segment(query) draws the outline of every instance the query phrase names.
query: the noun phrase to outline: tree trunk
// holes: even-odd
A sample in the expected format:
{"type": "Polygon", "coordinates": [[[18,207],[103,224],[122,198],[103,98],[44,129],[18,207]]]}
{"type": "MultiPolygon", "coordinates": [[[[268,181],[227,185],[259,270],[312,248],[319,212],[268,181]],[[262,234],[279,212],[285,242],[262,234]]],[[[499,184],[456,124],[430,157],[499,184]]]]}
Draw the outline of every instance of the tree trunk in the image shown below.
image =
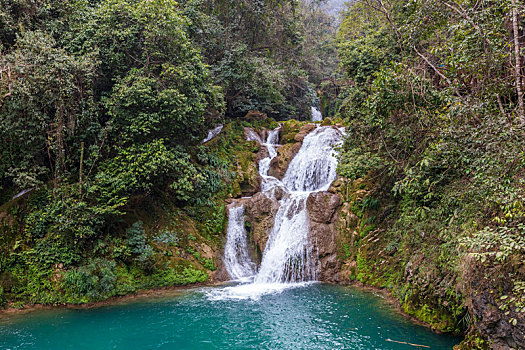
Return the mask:
{"type": "Polygon", "coordinates": [[[522,80],[522,76],[521,72],[522,70],[520,50],[519,29],[519,20],[518,9],[517,5],[516,0],[512,0],[513,12],[513,29],[514,43],[515,65],[515,74],[516,88],[518,97],[519,117],[521,124],[525,126],[525,109],[523,97],[522,80]]]}
{"type": "Polygon", "coordinates": [[[82,188],[83,172],[83,168],[84,150],[84,142],[81,142],[81,153],[80,158],[79,177],[79,193],[81,197],[82,195],[82,188]]]}

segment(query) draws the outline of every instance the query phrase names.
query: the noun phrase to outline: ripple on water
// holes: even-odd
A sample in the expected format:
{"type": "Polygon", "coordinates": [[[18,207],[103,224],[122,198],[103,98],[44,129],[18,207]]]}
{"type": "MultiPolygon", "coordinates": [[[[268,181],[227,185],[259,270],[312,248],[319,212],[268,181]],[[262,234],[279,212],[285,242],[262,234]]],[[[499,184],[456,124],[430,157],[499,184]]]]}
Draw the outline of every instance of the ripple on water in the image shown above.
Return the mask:
{"type": "Polygon", "coordinates": [[[387,338],[425,345],[431,345],[433,349],[451,349],[459,340],[455,338],[437,335],[422,327],[413,324],[400,316],[383,300],[372,294],[349,288],[318,284],[307,284],[285,288],[272,287],[265,289],[265,293],[248,293],[243,286],[233,286],[202,288],[189,291],[182,295],[138,301],[94,309],[78,310],[47,310],[11,317],[0,321],[0,349],[236,349],[356,349],[407,350],[407,345],[386,342],[387,338]]]}

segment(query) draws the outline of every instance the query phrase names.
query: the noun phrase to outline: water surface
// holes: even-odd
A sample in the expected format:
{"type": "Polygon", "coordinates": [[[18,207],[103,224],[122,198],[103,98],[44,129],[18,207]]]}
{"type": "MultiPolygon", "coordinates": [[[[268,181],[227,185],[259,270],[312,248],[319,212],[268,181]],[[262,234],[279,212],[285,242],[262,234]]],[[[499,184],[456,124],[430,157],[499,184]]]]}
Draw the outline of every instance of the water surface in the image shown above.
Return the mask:
{"type": "Polygon", "coordinates": [[[224,287],[209,287],[190,290],[175,296],[155,297],[100,308],[74,310],[68,309],[35,311],[25,314],[0,317],[0,349],[247,349],[378,349],[385,350],[418,349],[418,347],[389,342],[388,339],[430,346],[431,349],[450,349],[459,342],[457,338],[435,334],[423,327],[414,324],[400,315],[378,295],[353,288],[320,284],[311,284],[301,287],[285,289],[253,299],[218,298],[216,291],[224,287]]]}

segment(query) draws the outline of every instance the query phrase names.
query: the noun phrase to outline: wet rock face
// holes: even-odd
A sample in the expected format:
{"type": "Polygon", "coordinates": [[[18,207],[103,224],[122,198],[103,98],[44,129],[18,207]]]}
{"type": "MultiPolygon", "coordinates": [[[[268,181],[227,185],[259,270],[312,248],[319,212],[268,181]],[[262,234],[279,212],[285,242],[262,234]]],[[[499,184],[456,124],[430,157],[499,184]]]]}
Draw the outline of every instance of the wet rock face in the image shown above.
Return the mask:
{"type": "Polygon", "coordinates": [[[244,200],[245,210],[245,220],[248,224],[247,231],[249,241],[256,252],[254,261],[259,262],[262,256],[256,256],[263,252],[266,246],[269,234],[274,222],[274,218],[279,208],[279,203],[275,200],[269,198],[262,193],[257,193],[251,198],[244,200]]]}
{"type": "MultiPolygon", "coordinates": [[[[493,290],[498,283],[491,279],[501,275],[501,271],[488,271],[480,269],[476,274],[471,275],[470,284],[471,289],[470,296],[470,300],[473,317],[477,330],[491,341],[491,349],[500,350],[512,350],[525,349],[525,314],[515,310],[512,306],[503,310],[500,308],[502,304],[501,300],[494,299],[496,294],[493,290]],[[512,320],[516,320],[514,325],[512,320]]],[[[504,282],[499,288],[511,292],[512,286],[506,286],[504,282]]]]}
{"type": "Polygon", "coordinates": [[[277,156],[271,161],[269,172],[268,170],[268,175],[275,177],[282,180],[288,168],[288,166],[292,160],[299,151],[302,145],[302,143],[305,137],[317,127],[312,124],[308,124],[301,127],[298,133],[295,135],[292,143],[286,143],[280,146],[277,150],[277,156]]]}
{"type": "Polygon", "coordinates": [[[338,220],[338,212],[341,205],[341,199],[339,195],[328,192],[319,192],[311,194],[307,200],[307,206],[310,222],[310,229],[311,241],[319,257],[320,269],[319,280],[330,282],[339,282],[340,278],[339,273],[341,269],[341,263],[337,256],[337,237],[336,224],[338,220]]]}
{"type": "Polygon", "coordinates": [[[277,155],[270,164],[270,168],[267,174],[282,180],[290,163],[295,156],[299,151],[301,147],[301,143],[291,143],[280,146],[277,150],[277,155]]]}
{"type": "Polygon", "coordinates": [[[316,129],[316,125],[312,124],[306,124],[300,128],[300,131],[295,135],[294,139],[297,143],[298,142],[302,143],[305,137],[311,132],[316,129]]]}
{"type": "Polygon", "coordinates": [[[308,198],[307,203],[307,207],[310,217],[311,221],[316,223],[327,224],[333,223],[334,214],[341,205],[341,200],[340,196],[329,192],[318,192],[316,193],[312,193],[308,198]]]}
{"type": "Polygon", "coordinates": [[[269,156],[267,148],[262,145],[261,144],[267,136],[267,131],[265,130],[258,132],[250,128],[244,127],[244,133],[245,139],[254,143],[254,154],[251,154],[251,161],[243,163],[242,160],[238,166],[237,172],[239,175],[239,181],[240,193],[237,197],[242,197],[251,196],[260,191],[262,179],[259,173],[257,164],[259,164],[260,160],[269,156]]]}

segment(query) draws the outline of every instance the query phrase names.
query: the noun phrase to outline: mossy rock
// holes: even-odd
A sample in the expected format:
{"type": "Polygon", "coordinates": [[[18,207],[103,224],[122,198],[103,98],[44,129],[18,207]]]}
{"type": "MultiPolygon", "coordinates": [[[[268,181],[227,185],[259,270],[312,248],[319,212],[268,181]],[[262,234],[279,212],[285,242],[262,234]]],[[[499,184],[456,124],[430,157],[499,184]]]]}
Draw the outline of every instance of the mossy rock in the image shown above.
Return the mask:
{"type": "Polygon", "coordinates": [[[301,127],[305,124],[307,123],[303,122],[300,122],[293,119],[287,121],[282,124],[282,129],[280,137],[280,140],[281,144],[294,143],[295,141],[294,139],[296,134],[299,132],[301,127]]]}

